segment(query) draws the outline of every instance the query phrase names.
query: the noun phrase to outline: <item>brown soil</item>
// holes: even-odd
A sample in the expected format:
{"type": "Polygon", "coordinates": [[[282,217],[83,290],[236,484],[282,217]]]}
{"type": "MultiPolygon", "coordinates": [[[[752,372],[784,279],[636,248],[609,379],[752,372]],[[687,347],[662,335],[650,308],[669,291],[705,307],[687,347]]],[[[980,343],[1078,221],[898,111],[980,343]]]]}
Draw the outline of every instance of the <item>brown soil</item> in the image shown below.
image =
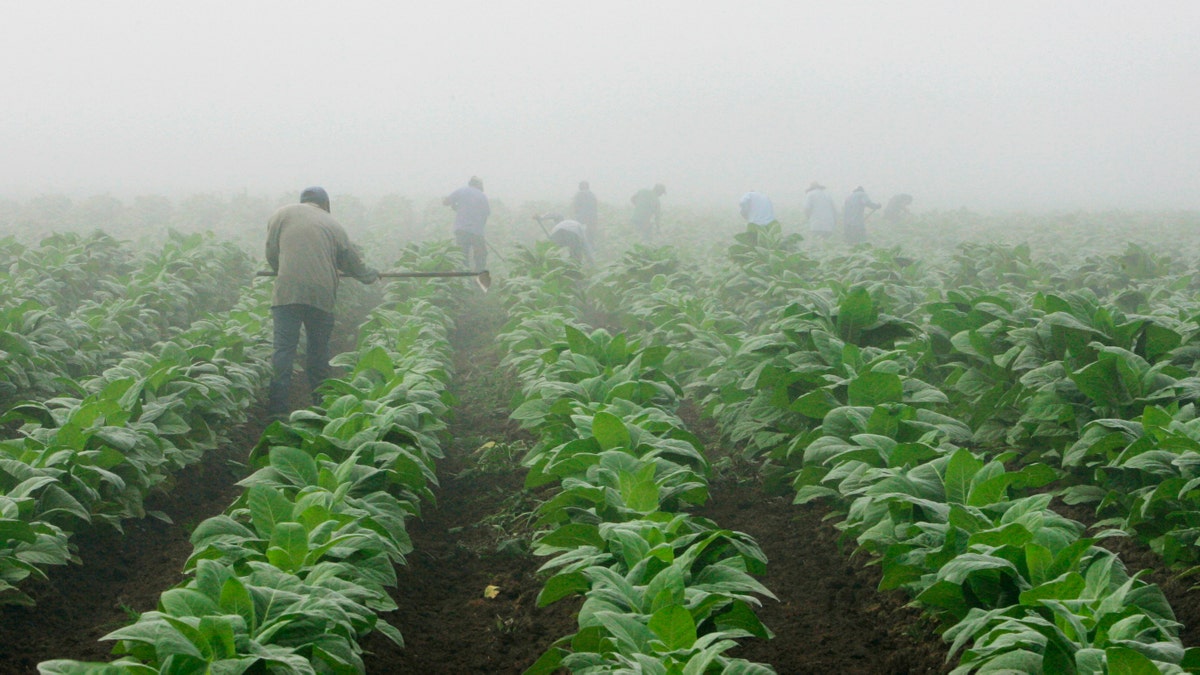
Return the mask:
{"type": "Polygon", "coordinates": [[[503,315],[493,301],[479,296],[460,317],[451,341],[455,346],[455,377],[450,391],[460,402],[453,410],[445,456],[438,467],[437,505],[426,505],[421,519],[409,522],[414,549],[406,566],[397,566],[398,584],[392,595],[400,609],[382,617],[398,627],[406,641],[403,650],[375,633],[364,642],[366,670],[370,673],[464,674],[469,673],[522,673],[558,638],[575,632],[578,601],[565,600],[540,610],[535,603],[543,582],[535,572],[543,561],[527,553],[531,536],[529,512],[536,507],[537,497],[523,489],[523,472],[517,466],[531,438],[508,419],[509,400],[517,382],[497,368],[501,356],[491,343],[503,315]],[[484,597],[489,586],[499,590],[495,598],[484,597]],[[489,441],[497,445],[480,450],[489,441]]]}
{"type": "Polygon", "coordinates": [[[876,590],[881,578],[878,566],[865,566],[865,558],[853,558],[838,545],[838,532],[825,517],[829,510],[819,505],[795,506],[789,496],[772,496],[762,486],[752,465],[744,464],[722,446],[719,434],[710,419],[701,417],[689,401],[679,411],[687,426],[705,443],[711,458],[729,458],[734,468],[721,470],[710,485],[710,502],[697,513],[728,529],[744,532],[754,537],[768,558],[767,571],[759,580],[778,597],[778,602],[766,598],[757,616],[776,634],[772,640],[745,640],[732,655],[772,665],[779,674],[795,675],[841,673],[866,674],[930,674],[950,672],[954,664],[945,662],[949,648],[936,631],[936,622],[908,604],[908,597],[900,592],[881,593],[876,590]]]}
{"type": "Polygon", "coordinates": [[[948,648],[934,630],[935,623],[910,606],[902,593],[878,593],[879,573],[877,567],[865,567],[838,549],[836,531],[822,520],[827,512],[816,506],[793,506],[788,498],[767,496],[757,484],[729,482],[712,484],[712,501],[699,513],[726,528],[751,534],[758,542],[768,557],[767,573],[759,579],[776,594],[780,601],[765,600],[757,616],[776,634],[772,640],[746,640],[734,655],[772,665],[780,674],[875,673],[945,673],[952,668],[944,663],[948,648]]]}

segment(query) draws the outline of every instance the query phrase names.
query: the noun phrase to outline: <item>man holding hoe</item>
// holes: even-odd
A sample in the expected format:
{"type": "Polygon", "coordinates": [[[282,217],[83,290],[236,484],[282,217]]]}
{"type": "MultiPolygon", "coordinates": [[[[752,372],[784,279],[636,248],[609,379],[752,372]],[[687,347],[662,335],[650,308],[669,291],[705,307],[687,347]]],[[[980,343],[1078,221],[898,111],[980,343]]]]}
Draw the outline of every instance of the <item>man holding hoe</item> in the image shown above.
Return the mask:
{"type": "Polygon", "coordinates": [[[294,361],[302,326],[306,335],[306,373],[310,394],[329,374],[329,344],[334,325],[334,311],[340,271],[367,285],[379,280],[379,273],[364,263],[344,229],[330,214],[329,196],[322,187],[309,187],[302,192],[299,203],[281,207],[269,220],[265,259],[277,276],[272,299],[272,314],[274,326],[273,376],[269,392],[268,415],[275,420],[286,416],[294,361]]]}

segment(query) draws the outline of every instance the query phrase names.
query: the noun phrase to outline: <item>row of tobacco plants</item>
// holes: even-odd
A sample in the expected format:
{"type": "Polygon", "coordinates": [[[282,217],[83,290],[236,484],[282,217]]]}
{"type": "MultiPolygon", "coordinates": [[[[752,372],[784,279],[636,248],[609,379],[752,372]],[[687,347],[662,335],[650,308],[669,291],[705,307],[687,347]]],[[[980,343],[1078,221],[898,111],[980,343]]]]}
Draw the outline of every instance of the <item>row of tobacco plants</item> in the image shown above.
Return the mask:
{"type": "Polygon", "coordinates": [[[36,246],[26,246],[9,239],[0,239],[0,382],[0,405],[6,407],[22,399],[50,397],[59,394],[80,395],[79,380],[96,375],[130,351],[148,350],[157,342],[169,339],[209,313],[229,311],[253,275],[252,259],[227,242],[216,242],[211,236],[170,233],[160,247],[131,245],[98,231],[90,235],[65,233],[48,236],[36,246]]]}
{"type": "Polygon", "coordinates": [[[45,578],[45,567],[76,560],[69,543],[70,534],[96,523],[120,529],[122,519],[146,516],[143,503],[150,491],[167,486],[177,470],[199,461],[204,453],[219,446],[233,426],[242,420],[269,375],[269,346],[266,334],[268,296],[261,287],[252,289],[244,276],[242,297],[232,309],[203,318],[145,349],[124,351],[123,357],[97,374],[70,382],[69,391],[52,398],[19,402],[8,408],[0,418],[10,432],[0,442],[0,602],[31,603],[31,599],[18,586],[29,577],[45,578]]]}
{"type": "Polygon", "coordinates": [[[758,545],[747,535],[727,530],[686,510],[707,500],[708,463],[700,443],[674,412],[683,390],[662,368],[672,349],[585,326],[582,315],[581,281],[578,268],[543,245],[523,252],[516,264],[521,273],[506,281],[510,320],[499,338],[506,349],[505,366],[515,371],[522,384],[512,416],[539,438],[525,459],[527,488],[557,487],[537,510],[536,554],[551,558],[541,569],[548,577],[538,599],[540,606],[582,594],[577,633],[561,638],[526,673],[578,672],[703,673],[773,673],[772,668],[727,655],[740,639],[772,636],[753,611],[763,597],[775,597],[751,575],[764,572],[766,559],[758,545]]]}
{"type": "Polygon", "coordinates": [[[799,238],[751,225],[718,262],[686,267],[672,250],[636,249],[596,278],[588,291],[592,303],[648,346],[674,345],[664,362],[739,448],[761,462],[768,481],[795,487],[797,502],[824,501],[832,506],[846,541],[883,568],[882,589],[902,589],[942,621],[960,672],[1096,673],[1200,671],[1200,652],[1181,646],[1173,613],[1159,588],[1126,571],[1119,559],[1097,542],[1111,536],[1140,536],[1170,562],[1195,562],[1200,485],[1195,407],[1200,336],[1191,265],[1131,244],[1108,255],[1035,261],[1028,246],[972,245],[912,258],[899,249],[804,251],[799,238]],[[1094,502],[1105,519],[1091,531],[1054,511],[1055,496],[1071,503],[1094,502]]]}
{"type": "MultiPolygon", "coordinates": [[[[322,405],[299,411],[267,428],[249,457],[255,471],[239,483],[246,489],[224,514],[202,521],[191,534],[195,550],[187,562],[184,582],[162,594],[157,611],[146,612],[136,622],[107,635],[120,659],[104,665],[52,660],[39,665],[41,673],[362,673],[359,642],[369,631],[379,631],[400,644],[401,634],[378,616],[396,607],[385,589],[396,583],[395,567],[412,548],[405,527],[406,518],[419,513],[421,500],[433,500],[434,461],[442,455],[438,438],[448,409],[450,299],[434,285],[395,284],[360,329],[357,350],[337,356],[333,363],[345,369],[345,375],[322,384],[322,405]]],[[[447,247],[424,251],[409,249],[402,263],[436,265],[447,259],[447,247]]]]}

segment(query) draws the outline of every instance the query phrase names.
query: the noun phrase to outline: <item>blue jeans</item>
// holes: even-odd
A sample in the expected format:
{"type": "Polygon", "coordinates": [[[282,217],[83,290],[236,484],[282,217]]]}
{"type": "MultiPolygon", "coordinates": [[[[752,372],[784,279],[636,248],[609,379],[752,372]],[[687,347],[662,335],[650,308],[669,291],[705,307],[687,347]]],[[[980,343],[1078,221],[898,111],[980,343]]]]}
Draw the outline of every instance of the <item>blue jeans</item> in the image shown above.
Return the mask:
{"type": "Polygon", "coordinates": [[[289,395],[295,357],[302,325],[306,335],[306,360],[305,371],[311,392],[327,378],[329,370],[329,344],[334,325],[334,315],[312,306],[303,304],[291,304],[272,307],[274,330],[274,350],[272,358],[273,377],[269,392],[268,415],[281,415],[289,412],[289,395]]]}
{"type": "Polygon", "coordinates": [[[480,272],[486,270],[487,250],[484,236],[460,230],[455,232],[456,243],[460,246],[467,264],[471,266],[473,272],[480,272]]]}

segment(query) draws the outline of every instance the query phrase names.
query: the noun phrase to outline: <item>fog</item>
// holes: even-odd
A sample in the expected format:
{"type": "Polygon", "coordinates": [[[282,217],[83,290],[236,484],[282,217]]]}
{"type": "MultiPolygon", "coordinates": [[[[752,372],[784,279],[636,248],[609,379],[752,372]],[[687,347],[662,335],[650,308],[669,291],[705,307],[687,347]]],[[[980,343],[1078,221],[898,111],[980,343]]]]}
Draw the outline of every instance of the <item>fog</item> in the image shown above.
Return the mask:
{"type": "Polygon", "coordinates": [[[993,210],[1170,209],[1200,207],[1200,40],[1200,2],[1159,1],[1145,6],[1112,2],[715,3],[693,2],[442,2],[438,3],[162,2],[6,2],[0,56],[5,66],[0,136],[0,197],[22,199],[46,193],[179,196],[210,191],[293,192],[314,183],[340,194],[405,194],[418,199],[447,193],[474,174],[482,177],[489,194],[506,202],[569,198],[579,180],[588,180],[602,201],[624,204],[635,190],[661,181],[668,189],[663,203],[730,206],[749,188],[767,192],[782,206],[799,204],[810,181],[819,180],[841,196],[861,184],[878,200],[900,191],[914,194],[916,209],[962,207],[993,210]]]}

